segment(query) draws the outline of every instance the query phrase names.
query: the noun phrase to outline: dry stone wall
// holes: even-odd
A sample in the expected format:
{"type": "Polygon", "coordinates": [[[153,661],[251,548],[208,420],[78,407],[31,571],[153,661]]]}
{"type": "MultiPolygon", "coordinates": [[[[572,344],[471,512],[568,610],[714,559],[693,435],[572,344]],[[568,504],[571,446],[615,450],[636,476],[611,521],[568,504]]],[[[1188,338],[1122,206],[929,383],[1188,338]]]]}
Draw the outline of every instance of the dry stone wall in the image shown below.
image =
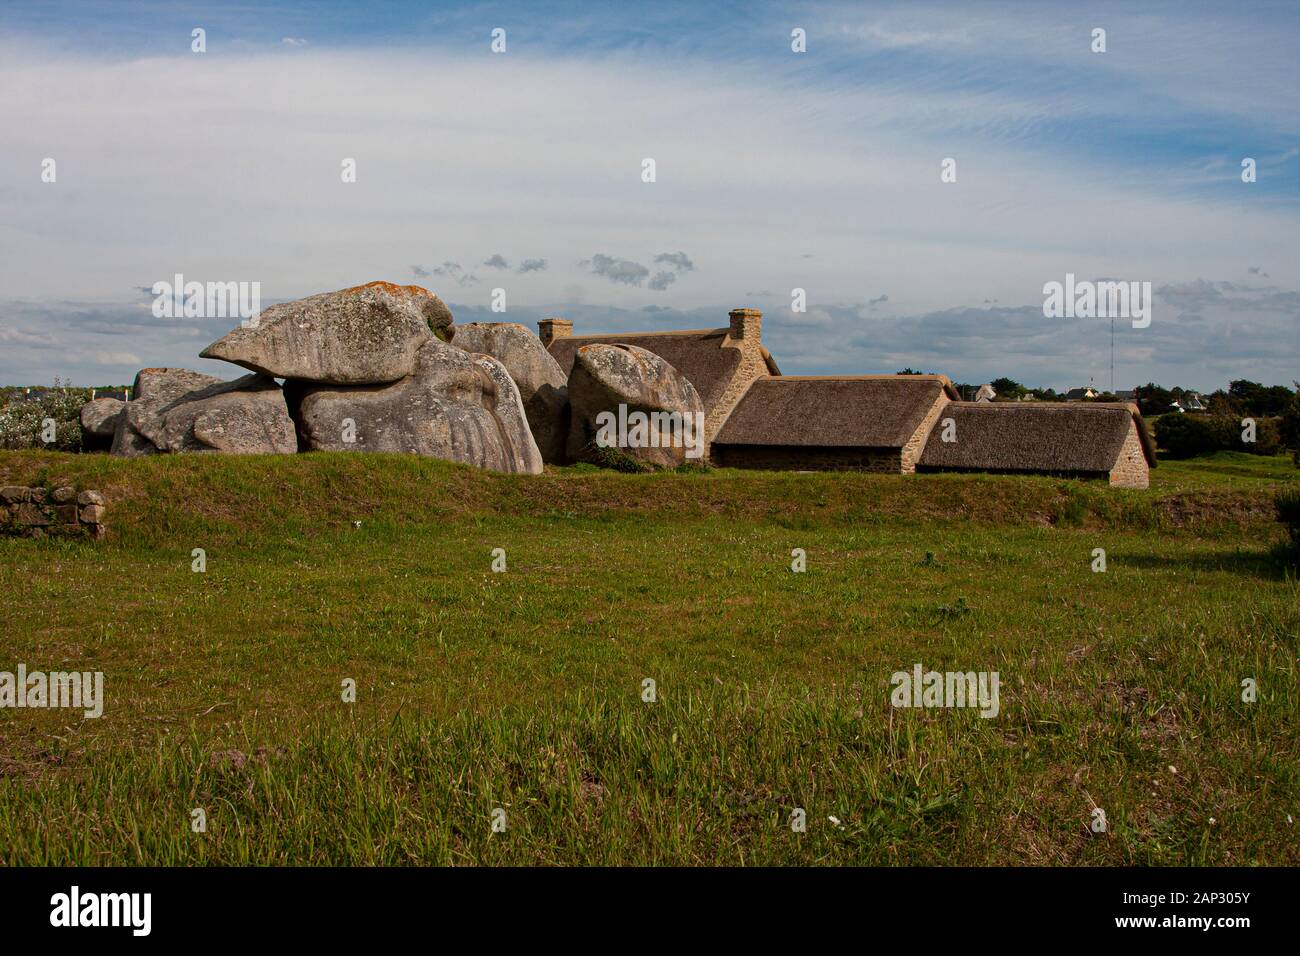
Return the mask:
{"type": "Polygon", "coordinates": [[[50,537],[81,537],[102,538],[106,533],[105,521],[106,513],[105,499],[100,492],[92,490],[79,491],[70,487],[60,487],[52,490],[41,487],[7,486],[0,489],[0,534],[35,538],[50,537]]]}

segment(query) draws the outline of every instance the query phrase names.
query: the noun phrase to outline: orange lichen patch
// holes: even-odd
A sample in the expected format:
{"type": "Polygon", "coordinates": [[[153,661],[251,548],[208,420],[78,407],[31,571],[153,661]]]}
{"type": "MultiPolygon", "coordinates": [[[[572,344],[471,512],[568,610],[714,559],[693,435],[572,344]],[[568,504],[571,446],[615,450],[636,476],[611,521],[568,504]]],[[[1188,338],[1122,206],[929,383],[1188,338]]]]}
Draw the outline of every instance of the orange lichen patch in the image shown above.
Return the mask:
{"type": "Polygon", "coordinates": [[[432,294],[426,289],[415,285],[402,286],[382,280],[377,280],[343,290],[346,293],[358,291],[362,289],[378,287],[392,294],[414,296],[419,295],[428,296],[432,294]]]}

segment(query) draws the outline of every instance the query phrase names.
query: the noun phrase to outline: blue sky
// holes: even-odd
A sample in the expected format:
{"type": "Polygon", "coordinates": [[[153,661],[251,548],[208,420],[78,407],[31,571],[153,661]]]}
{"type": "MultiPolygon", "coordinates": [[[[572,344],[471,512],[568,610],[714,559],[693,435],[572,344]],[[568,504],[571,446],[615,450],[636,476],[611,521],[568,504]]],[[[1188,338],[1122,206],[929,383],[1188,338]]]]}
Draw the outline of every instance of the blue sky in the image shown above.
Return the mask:
{"type": "Polygon", "coordinates": [[[263,4],[16,2],[0,10],[0,185],[0,382],[44,382],[58,375],[88,384],[129,380],[139,366],[169,364],[235,374],[196,355],[229,320],[155,320],[140,289],[178,272],[203,281],[260,281],[267,303],[381,278],[433,287],[463,320],[532,321],[564,314],[589,331],[724,325],[726,309],[744,304],[765,310],[764,338],[787,373],[893,371],[908,365],[975,382],[1006,374],[1035,385],[1109,384],[1109,322],[1043,318],[1041,286],[1066,274],[1150,281],[1158,293],[1150,328],[1116,327],[1116,386],[1154,380],[1210,390],[1240,376],[1275,383],[1300,378],[1300,4],[873,3],[869,4],[263,4]],[[341,158],[357,159],[358,182],[340,183],[341,158]],[[58,160],[58,182],[40,182],[42,158],[58,160]],[[940,183],[939,163],[957,159],[957,183],[940,183]],[[207,30],[207,53],[190,53],[192,28],[207,30]],[[1258,182],[1241,183],[1241,158],[1256,159],[1258,182]],[[808,53],[790,51],[790,30],[806,30],[808,53]],[[507,291],[505,315],[487,309],[494,288],[507,291]],[[640,182],[642,158],[656,159],[658,181],[640,182]],[[808,312],[790,311],[794,287],[807,290],[808,312]],[[506,29],[507,52],[489,51],[494,27],[506,29]],[[1089,50],[1094,27],[1107,30],[1105,54],[1089,50]]]}

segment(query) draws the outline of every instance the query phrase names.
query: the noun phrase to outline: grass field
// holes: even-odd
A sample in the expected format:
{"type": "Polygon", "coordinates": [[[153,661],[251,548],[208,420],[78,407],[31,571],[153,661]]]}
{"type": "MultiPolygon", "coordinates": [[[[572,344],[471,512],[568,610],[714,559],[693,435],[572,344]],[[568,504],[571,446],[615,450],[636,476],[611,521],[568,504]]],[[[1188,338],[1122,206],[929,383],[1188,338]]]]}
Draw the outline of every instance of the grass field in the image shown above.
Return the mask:
{"type": "Polygon", "coordinates": [[[564,468],[540,477],[495,476],[431,460],[377,455],[147,458],[0,452],[0,484],[69,484],[107,492],[111,537],[100,543],[0,539],[0,670],[103,670],[107,703],[99,720],[66,710],[0,709],[0,862],[11,864],[1300,864],[1300,586],[1272,507],[1273,493],[1300,480],[1290,460],[1234,455],[1160,465],[1149,491],[1123,491],[1051,478],[771,474],[724,471],[643,476],[564,468]],[[918,662],[933,670],[998,671],[1001,711],[892,709],[889,676],[918,662]],[[1258,681],[1258,701],[1242,702],[1242,679],[1258,681]],[[791,572],[793,548],[806,550],[807,572],[791,572]],[[491,571],[493,548],[506,550],[507,571],[491,571]],[[205,549],[206,573],[191,571],[193,548],[205,549]],[[1093,549],[1106,549],[1106,573],[1092,572],[1093,549]],[[205,810],[207,832],[191,831],[193,809],[205,810]],[[806,811],[806,833],[790,828],[794,808],[806,811]],[[356,703],[341,700],[344,679],[356,680],[356,703]],[[1107,832],[1090,830],[1096,807],[1105,810],[1107,832]],[[506,831],[491,832],[495,809],[505,810],[506,831]],[[647,677],[658,699],[642,701],[647,677]]]}

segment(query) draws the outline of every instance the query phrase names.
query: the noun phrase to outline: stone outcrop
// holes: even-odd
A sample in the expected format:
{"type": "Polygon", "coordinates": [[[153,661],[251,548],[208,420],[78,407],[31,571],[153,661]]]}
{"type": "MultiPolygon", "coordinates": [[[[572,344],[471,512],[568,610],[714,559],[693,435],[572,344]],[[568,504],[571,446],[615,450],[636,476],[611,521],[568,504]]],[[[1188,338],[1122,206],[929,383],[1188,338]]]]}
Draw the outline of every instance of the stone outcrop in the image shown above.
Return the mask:
{"type": "Polygon", "coordinates": [[[295,382],[289,389],[298,422],[300,446],[307,450],[404,452],[431,456],[505,472],[538,474],[542,471],[542,459],[527,423],[518,389],[502,364],[489,356],[472,354],[432,338],[419,349],[412,374],[390,385],[342,387],[295,382]]]}
{"type": "Polygon", "coordinates": [[[470,326],[455,347],[448,342],[456,335],[451,313],[437,296],[419,287],[377,282],[274,306],[204,350],[203,357],[225,359],[255,371],[233,382],[183,369],[144,369],[136,378],[130,403],[92,402],[82,409],[86,432],[102,437],[112,427],[112,453],[127,456],[190,452],[279,453],[316,450],[405,452],[431,456],[511,473],[541,473],[544,460],[532,433],[535,426],[556,460],[562,457],[567,418],[563,373],[537,340],[517,324],[470,326]],[[520,382],[531,404],[526,406],[516,381],[520,382]]]}
{"type": "Polygon", "coordinates": [[[448,337],[453,317],[439,297],[418,286],[400,286],[386,282],[374,282],[340,291],[321,294],[268,307],[247,327],[240,326],[206,348],[200,357],[226,360],[268,376],[339,385],[383,384],[396,381],[413,372],[416,355],[425,342],[437,336],[448,337]]]}
{"type": "Polygon", "coordinates": [[[106,500],[99,491],[88,490],[77,492],[73,487],[60,487],[52,490],[41,487],[7,486],[0,489],[0,534],[40,538],[49,536],[60,537],[89,536],[98,539],[105,535],[106,500]]]}
{"type": "Polygon", "coordinates": [[[704,406],[694,386],[658,355],[633,345],[590,344],[577,349],[568,383],[571,414],[567,446],[570,459],[609,464],[611,458],[629,459],[647,467],[674,467],[689,461],[703,462],[707,455],[704,431],[704,406]]]}
{"type": "Polygon", "coordinates": [[[185,370],[143,371],[136,381],[137,400],[128,403],[120,418],[112,449],[114,454],[127,456],[188,452],[221,452],[241,454],[290,453],[297,451],[296,433],[282,392],[275,380],[259,375],[251,375],[229,382],[185,370]]]}
{"type": "Polygon", "coordinates": [[[515,323],[472,323],[454,326],[451,344],[468,352],[488,355],[498,360],[506,369],[518,389],[532,434],[545,462],[559,465],[564,459],[569,416],[566,375],[538,338],[523,326],[515,323]]]}
{"type": "Polygon", "coordinates": [[[89,450],[108,450],[111,446],[118,422],[127,404],[115,398],[100,398],[87,403],[80,412],[80,421],[83,439],[83,447],[89,450]]]}

